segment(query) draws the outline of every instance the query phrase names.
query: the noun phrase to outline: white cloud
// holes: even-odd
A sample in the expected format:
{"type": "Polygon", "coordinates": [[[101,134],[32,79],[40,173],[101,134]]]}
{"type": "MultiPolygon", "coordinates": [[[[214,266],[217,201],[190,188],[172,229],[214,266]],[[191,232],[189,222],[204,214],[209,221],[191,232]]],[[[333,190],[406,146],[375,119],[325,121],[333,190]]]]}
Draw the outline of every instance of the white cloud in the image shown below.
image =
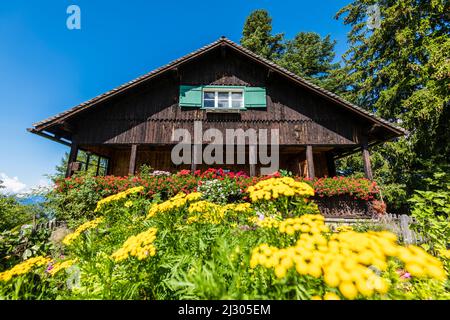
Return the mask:
{"type": "Polygon", "coordinates": [[[12,177],[12,178],[8,176],[4,173],[0,173],[0,179],[3,183],[2,184],[3,188],[0,188],[0,192],[6,194],[15,194],[19,193],[23,191],[27,188],[27,185],[19,180],[18,177],[12,177]]]}
{"type": "Polygon", "coordinates": [[[24,194],[35,194],[46,193],[50,191],[54,186],[54,184],[48,179],[40,179],[36,185],[29,188],[28,189],[23,191],[24,194]]]}

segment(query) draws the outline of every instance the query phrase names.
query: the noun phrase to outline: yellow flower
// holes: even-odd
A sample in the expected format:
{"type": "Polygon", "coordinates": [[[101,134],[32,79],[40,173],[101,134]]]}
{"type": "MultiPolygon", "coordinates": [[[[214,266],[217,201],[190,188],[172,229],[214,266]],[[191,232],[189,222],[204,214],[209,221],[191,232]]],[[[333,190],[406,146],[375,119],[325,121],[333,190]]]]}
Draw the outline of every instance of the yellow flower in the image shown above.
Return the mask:
{"type": "Polygon", "coordinates": [[[352,282],[344,281],[346,282],[342,282],[339,286],[339,290],[345,298],[352,300],[353,299],[357,297],[358,291],[357,289],[352,282]]]}
{"type": "Polygon", "coordinates": [[[3,272],[0,272],[0,281],[4,281],[6,282],[10,280],[11,278],[29,273],[31,271],[36,267],[47,265],[51,260],[50,258],[39,256],[35,257],[33,257],[26,260],[16,265],[10,269],[3,272]]]}
{"type": "Polygon", "coordinates": [[[94,212],[98,212],[99,211],[109,203],[121,200],[126,198],[128,195],[138,193],[143,191],[145,187],[141,186],[138,186],[140,187],[134,187],[121,192],[114,195],[109,196],[99,201],[94,212]]]}
{"type": "Polygon", "coordinates": [[[353,231],[353,228],[351,226],[347,225],[341,225],[343,226],[339,226],[336,228],[336,232],[342,232],[349,231],[353,231]]]}
{"type": "Polygon", "coordinates": [[[327,285],[331,287],[335,287],[339,286],[340,280],[340,279],[336,273],[326,273],[324,276],[324,281],[327,285]]]}
{"type": "Polygon", "coordinates": [[[340,300],[340,297],[336,294],[331,292],[327,292],[327,294],[326,292],[323,298],[325,300],[340,300]]]}
{"type": "Polygon", "coordinates": [[[191,193],[187,195],[181,192],[164,202],[159,204],[153,205],[150,209],[148,213],[147,218],[151,218],[157,214],[162,214],[170,212],[174,210],[178,210],[184,207],[186,204],[200,200],[202,196],[202,193],[196,192],[191,193]]]}
{"type": "Polygon", "coordinates": [[[139,261],[145,259],[150,256],[154,256],[156,253],[156,247],[152,244],[156,238],[157,228],[151,228],[137,235],[129,237],[120,248],[111,255],[111,258],[117,262],[124,260],[132,256],[136,257],[139,261]]]}
{"type": "Polygon", "coordinates": [[[247,191],[249,195],[252,202],[256,202],[262,199],[268,201],[272,199],[277,199],[283,195],[287,197],[298,196],[306,197],[307,196],[313,196],[314,192],[313,188],[309,185],[303,182],[296,182],[293,178],[287,177],[282,178],[272,178],[264,180],[259,182],[255,185],[248,188],[247,191]]]}
{"type": "Polygon", "coordinates": [[[87,222],[79,226],[74,232],[67,235],[62,241],[63,244],[68,245],[69,245],[75,240],[85,231],[96,227],[103,221],[103,220],[102,216],[93,220],[87,222]]]}
{"type": "Polygon", "coordinates": [[[73,265],[76,261],[76,259],[72,259],[68,260],[60,262],[57,262],[51,266],[53,267],[48,271],[50,275],[54,276],[54,275],[60,271],[65,269],[73,265]]]}
{"type": "Polygon", "coordinates": [[[301,232],[302,226],[306,225],[311,227],[308,233],[301,233],[295,245],[287,248],[276,248],[264,243],[253,250],[251,260],[251,267],[254,268],[259,265],[268,268],[273,268],[277,277],[284,277],[290,268],[294,267],[300,276],[308,275],[322,280],[327,286],[338,288],[344,297],[348,299],[354,299],[360,294],[366,297],[370,297],[375,294],[386,294],[389,289],[389,283],[372,271],[369,267],[374,266],[382,271],[386,270],[391,257],[395,257],[405,264],[405,269],[416,277],[429,277],[442,281],[446,279],[446,274],[441,261],[415,246],[404,247],[398,244],[396,236],[386,231],[378,232],[372,231],[361,233],[349,230],[326,235],[322,234],[321,227],[324,223],[322,215],[306,215],[296,218],[288,218],[279,223],[279,232],[288,232],[289,228],[297,232],[301,232]]]}
{"type": "Polygon", "coordinates": [[[281,278],[285,277],[286,273],[286,268],[281,265],[279,265],[275,267],[275,274],[277,278],[281,278]]]}
{"type": "Polygon", "coordinates": [[[129,200],[125,202],[124,206],[127,208],[129,208],[133,206],[133,202],[130,200],[129,200]]]}
{"type": "Polygon", "coordinates": [[[322,300],[322,298],[320,296],[316,295],[315,295],[311,297],[311,300],[322,300]]]}

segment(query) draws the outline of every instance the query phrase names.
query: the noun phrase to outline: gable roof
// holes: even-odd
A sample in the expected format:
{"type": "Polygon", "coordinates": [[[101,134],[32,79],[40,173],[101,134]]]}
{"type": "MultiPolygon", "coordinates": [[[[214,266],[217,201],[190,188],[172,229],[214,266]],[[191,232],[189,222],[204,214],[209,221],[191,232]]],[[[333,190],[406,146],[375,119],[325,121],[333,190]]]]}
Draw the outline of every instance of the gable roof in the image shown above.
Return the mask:
{"type": "Polygon", "coordinates": [[[300,85],[341,106],[387,129],[397,136],[407,134],[406,130],[391,123],[360,107],[345,100],[337,95],[314,84],[293,73],[271,61],[260,56],[228,39],[226,37],[222,37],[217,40],[167,64],[124,84],[84,102],[70,109],[41,121],[33,124],[33,128],[28,130],[35,133],[43,131],[47,128],[72,116],[80,112],[93,107],[99,103],[157,76],[184,63],[185,63],[222,45],[230,47],[255,61],[264,65],[270,69],[283,75],[300,85]]]}

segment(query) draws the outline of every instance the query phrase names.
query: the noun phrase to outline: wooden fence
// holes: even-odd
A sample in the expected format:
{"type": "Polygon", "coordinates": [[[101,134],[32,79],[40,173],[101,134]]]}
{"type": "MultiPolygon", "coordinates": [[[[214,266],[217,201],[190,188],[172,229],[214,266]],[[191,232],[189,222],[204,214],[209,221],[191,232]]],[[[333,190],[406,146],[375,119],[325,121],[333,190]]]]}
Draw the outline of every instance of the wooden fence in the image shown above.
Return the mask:
{"type": "Polygon", "coordinates": [[[410,228],[415,222],[411,216],[405,215],[386,214],[378,218],[380,224],[385,225],[386,229],[391,231],[396,234],[402,239],[405,244],[414,244],[423,243],[425,239],[418,234],[410,228]]]}
{"type": "Polygon", "coordinates": [[[407,215],[385,214],[384,215],[370,219],[341,218],[337,217],[326,217],[325,222],[329,225],[333,227],[341,225],[347,225],[352,226],[360,224],[368,224],[376,227],[380,227],[380,229],[388,230],[394,233],[406,244],[416,244],[423,243],[425,239],[412,230],[411,226],[415,223],[413,218],[407,215]]]}
{"type": "Polygon", "coordinates": [[[35,224],[37,223],[33,222],[33,230],[48,229],[53,231],[54,230],[60,227],[67,227],[67,223],[63,221],[57,221],[56,219],[52,219],[44,223],[35,224]]]}

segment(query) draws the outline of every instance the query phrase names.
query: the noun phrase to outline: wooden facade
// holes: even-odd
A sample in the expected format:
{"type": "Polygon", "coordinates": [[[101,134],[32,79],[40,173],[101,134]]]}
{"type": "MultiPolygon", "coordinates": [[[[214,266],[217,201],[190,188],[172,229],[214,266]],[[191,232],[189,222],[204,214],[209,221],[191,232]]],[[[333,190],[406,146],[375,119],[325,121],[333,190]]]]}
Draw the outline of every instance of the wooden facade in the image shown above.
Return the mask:
{"type": "MultiPolygon", "coordinates": [[[[144,76],[62,113],[36,124],[29,131],[71,146],[70,162],[74,162],[78,148],[110,159],[108,173],[114,175],[134,174],[144,163],[158,170],[174,171],[182,169],[199,169],[210,167],[204,164],[175,166],[170,159],[171,148],[178,142],[171,140],[175,129],[184,128],[193,134],[194,121],[202,121],[203,131],[213,127],[224,133],[226,129],[279,129],[280,167],[304,176],[315,177],[335,175],[334,159],[355,152],[362,152],[367,177],[371,178],[370,162],[368,147],[404,134],[403,130],[359,108],[256,55],[225,38],[221,39],[144,76]],[[262,87],[266,89],[266,108],[253,108],[238,112],[209,112],[201,108],[183,108],[179,106],[179,85],[204,85],[262,87]]],[[[247,163],[243,165],[218,165],[225,168],[259,174],[260,163],[253,165],[247,163]]],[[[247,159],[252,150],[248,145],[245,151],[247,159]]],[[[73,171],[69,164],[68,175],[73,171]]],[[[209,142],[203,141],[204,146],[209,142]]]]}

